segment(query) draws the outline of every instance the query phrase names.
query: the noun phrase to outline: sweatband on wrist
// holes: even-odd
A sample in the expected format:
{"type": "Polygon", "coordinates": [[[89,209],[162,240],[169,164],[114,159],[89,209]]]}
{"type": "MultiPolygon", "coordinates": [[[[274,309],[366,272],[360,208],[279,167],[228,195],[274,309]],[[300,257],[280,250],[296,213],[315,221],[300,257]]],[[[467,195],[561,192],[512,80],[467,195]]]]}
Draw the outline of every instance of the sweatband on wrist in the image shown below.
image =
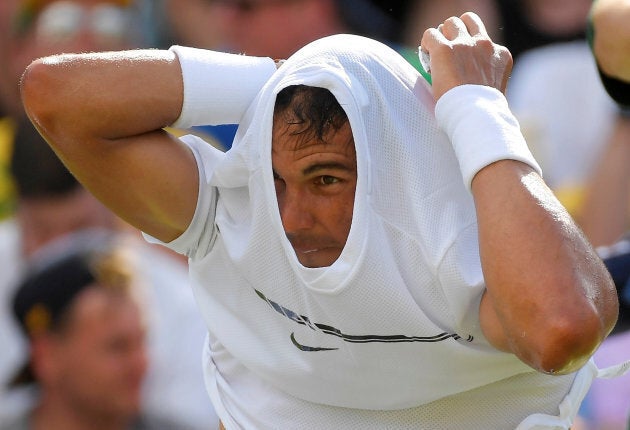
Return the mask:
{"type": "Polygon", "coordinates": [[[183,106],[180,116],[171,126],[178,128],[188,128],[194,126],[207,125],[238,124],[247,109],[258,93],[276,69],[275,63],[271,58],[247,56],[180,46],[173,46],[169,49],[176,54],[181,65],[184,88],[183,106]]]}
{"type": "Polygon", "coordinates": [[[470,190],[473,178],[483,168],[497,161],[506,159],[520,161],[532,167],[541,176],[542,170],[532,155],[520,130],[518,122],[510,110],[506,99],[500,91],[491,87],[480,85],[461,85],[450,90],[438,99],[435,109],[435,115],[439,126],[449,137],[459,163],[465,186],[470,190]]]}

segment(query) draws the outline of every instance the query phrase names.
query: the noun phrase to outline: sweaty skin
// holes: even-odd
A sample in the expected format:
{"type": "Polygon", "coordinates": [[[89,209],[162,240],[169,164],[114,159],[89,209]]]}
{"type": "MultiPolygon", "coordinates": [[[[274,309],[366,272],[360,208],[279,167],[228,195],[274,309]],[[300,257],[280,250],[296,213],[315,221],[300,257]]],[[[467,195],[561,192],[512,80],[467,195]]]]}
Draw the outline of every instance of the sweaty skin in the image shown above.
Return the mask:
{"type": "Polygon", "coordinates": [[[307,267],[322,267],[331,265],[339,256],[345,244],[351,225],[357,177],[356,162],[356,153],[350,127],[348,121],[340,130],[329,132],[324,141],[315,140],[301,146],[295,145],[301,136],[291,132],[301,126],[286,124],[281,118],[274,123],[272,147],[272,165],[280,214],[285,232],[301,264],[307,267]]]}

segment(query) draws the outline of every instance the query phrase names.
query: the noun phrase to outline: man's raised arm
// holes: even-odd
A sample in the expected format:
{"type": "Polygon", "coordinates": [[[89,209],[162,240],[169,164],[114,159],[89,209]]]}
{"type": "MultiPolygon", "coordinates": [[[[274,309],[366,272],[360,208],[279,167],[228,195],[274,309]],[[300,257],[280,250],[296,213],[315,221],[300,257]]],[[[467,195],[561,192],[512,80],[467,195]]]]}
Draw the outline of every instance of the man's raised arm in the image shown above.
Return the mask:
{"type": "Polygon", "coordinates": [[[198,182],[196,165],[192,154],[185,146],[169,136],[162,128],[174,122],[179,116],[183,101],[183,87],[180,68],[174,52],[151,50],[54,56],[37,60],[28,67],[22,79],[22,97],[27,114],[71,172],[101,201],[129,223],[162,240],[168,241],[175,238],[185,230],[195,210],[198,182]]]}
{"type": "Polygon", "coordinates": [[[192,151],[162,129],[174,123],[183,127],[203,124],[237,122],[275,67],[272,60],[174,46],[169,50],[140,50],[102,53],[59,55],[37,60],[28,67],[22,79],[22,97],[27,114],[71,172],[98,198],[127,222],[163,241],[169,241],[179,236],[189,225],[196,207],[198,187],[198,173],[192,151]]]}
{"type": "Polygon", "coordinates": [[[614,285],[602,262],[569,215],[542,179],[540,169],[530,152],[503,95],[512,63],[511,57],[505,48],[492,43],[478,16],[465,13],[461,18],[449,18],[437,29],[428,29],[423,38],[421,46],[431,54],[434,96],[437,100],[436,117],[443,130],[448,134],[458,159],[464,180],[474,198],[478,222],[480,256],[486,287],[480,306],[480,323],[487,340],[498,349],[514,354],[533,368],[546,373],[562,374],[576,371],[582,367],[611,330],[617,318],[618,304],[614,285]]]}

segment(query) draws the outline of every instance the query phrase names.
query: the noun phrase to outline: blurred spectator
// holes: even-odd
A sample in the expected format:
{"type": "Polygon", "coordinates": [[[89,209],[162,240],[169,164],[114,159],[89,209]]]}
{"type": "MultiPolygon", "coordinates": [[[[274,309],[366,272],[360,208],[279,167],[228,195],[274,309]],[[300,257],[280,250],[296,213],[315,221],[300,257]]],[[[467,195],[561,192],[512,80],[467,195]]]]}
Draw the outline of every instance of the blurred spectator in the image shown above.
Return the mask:
{"type": "Polygon", "coordinates": [[[410,46],[417,46],[424,30],[435,26],[450,16],[458,16],[467,11],[474,11],[486,22],[492,38],[507,46],[515,60],[525,51],[553,43],[584,40],[586,33],[586,18],[592,0],[443,0],[439,1],[423,0],[411,0],[404,26],[404,41],[410,46]]]}
{"type": "Polygon", "coordinates": [[[172,43],[199,48],[219,50],[223,45],[223,38],[220,25],[216,11],[217,7],[214,1],[202,0],[160,0],[163,18],[168,24],[161,29],[164,48],[168,48],[172,43]]]}
{"type": "Polygon", "coordinates": [[[588,15],[592,0],[495,0],[499,14],[499,20],[502,28],[500,39],[510,50],[515,60],[524,52],[531,49],[555,43],[585,40],[586,34],[586,19],[588,15]]]}
{"type": "Polygon", "coordinates": [[[589,35],[591,39],[594,54],[604,85],[611,96],[623,107],[630,110],[630,27],[628,23],[630,19],[630,4],[624,0],[599,0],[594,2],[591,15],[589,35]]]}
{"type": "Polygon", "coordinates": [[[592,176],[589,181],[584,200],[583,210],[580,215],[580,223],[584,231],[594,245],[599,246],[607,246],[616,242],[629,230],[630,224],[630,164],[630,117],[621,114],[616,116],[613,129],[607,139],[599,157],[595,161],[592,176]]]}
{"type": "Polygon", "coordinates": [[[402,31],[403,35],[403,43],[410,47],[414,48],[418,47],[423,34],[426,29],[436,26],[450,16],[459,16],[466,11],[470,11],[474,12],[481,17],[492,39],[499,41],[502,39],[499,31],[499,12],[496,5],[496,0],[443,0],[439,1],[425,0],[411,0],[409,4],[407,13],[403,21],[404,27],[402,31]]]}
{"type": "Polygon", "coordinates": [[[18,82],[25,68],[33,59],[54,53],[67,52],[83,52],[124,49],[141,45],[140,33],[141,25],[136,25],[134,21],[137,17],[132,0],[46,0],[38,1],[18,0],[18,4],[14,7],[10,23],[10,37],[7,42],[5,55],[7,76],[3,77],[9,85],[12,92],[4,102],[9,113],[17,114],[22,111],[19,96],[18,82]]]}
{"type": "Polygon", "coordinates": [[[597,244],[608,245],[616,240],[630,228],[630,178],[627,167],[630,159],[629,145],[630,137],[630,28],[627,24],[630,17],[630,2],[615,0],[599,0],[593,4],[590,24],[589,38],[601,80],[608,94],[619,104],[620,110],[616,121],[615,128],[598,163],[586,197],[585,209],[582,220],[584,230],[597,244]]]}
{"type": "MultiPolygon", "coordinates": [[[[53,240],[73,231],[88,228],[113,228],[116,223],[114,216],[101,204],[82,188],[58,160],[26,118],[18,122],[16,138],[19,143],[12,153],[11,167],[13,176],[18,186],[18,207],[14,216],[0,223],[0,258],[3,262],[3,269],[0,275],[0,340],[4,346],[0,359],[0,389],[4,391],[10,375],[24,358],[25,346],[21,335],[11,316],[9,303],[26,261],[38,250],[53,240]]],[[[19,410],[24,403],[19,398],[14,405],[8,398],[0,402],[0,417],[15,410],[19,410]]]]}
{"type": "Polygon", "coordinates": [[[266,56],[280,59],[287,58],[301,47],[321,37],[339,33],[350,33],[359,34],[383,41],[396,41],[398,29],[395,20],[370,0],[214,0],[216,17],[216,21],[224,38],[225,50],[255,56],[266,56]]]}
{"type": "Polygon", "coordinates": [[[167,423],[141,415],[141,386],[147,370],[146,324],[138,282],[134,277],[129,253],[122,244],[101,236],[100,239],[60,243],[33,259],[16,292],[13,302],[13,313],[29,343],[29,358],[10,383],[17,386],[34,384],[37,391],[34,407],[13,422],[0,425],[3,430],[74,428],[111,430],[128,429],[177,429],[182,427],[172,422],[167,423]]]}
{"type": "MultiPolygon", "coordinates": [[[[3,262],[3,269],[0,275],[0,339],[4,350],[0,357],[0,391],[6,391],[9,377],[25,356],[25,347],[15,323],[9,317],[9,299],[28,259],[52,241],[70,233],[92,229],[105,229],[110,232],[122,230],[121,221],[84,189],[65,168],[30,123],[25,119],[17,123],[16,143],[13,153],[11,167],[18,189],[18,206],[14,217],[0,223],[0,258],[3,262]]],[[[124,226],[125,233],[131,238],[136,254],[138,275],[148,287],[150,367],[143,395],[144,410],[186,423],[199,429],[215,429],[218,421],[205,390],[201,361],[201,353],[206,330],[189,287],[187,268],[181,261],[141,240],[136,232],[124,226]],[[189,329],[181,333],[181,324],[185,324],[189,329]]],[[[8,415],[24,410],[26,393],[11,390],[0,402],[0,421],[8,415]]]]}

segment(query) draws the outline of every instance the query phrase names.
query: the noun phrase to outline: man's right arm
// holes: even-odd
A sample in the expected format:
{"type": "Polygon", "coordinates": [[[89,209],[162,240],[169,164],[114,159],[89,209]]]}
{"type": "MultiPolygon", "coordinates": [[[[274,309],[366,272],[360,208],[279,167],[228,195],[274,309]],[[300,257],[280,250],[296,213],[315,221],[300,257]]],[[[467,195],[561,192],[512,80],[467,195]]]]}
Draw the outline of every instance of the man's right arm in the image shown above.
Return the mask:
{"type": "Polygon", "coordinates": [[[194,214],[198,192],[198,172],[194,156],[187,146],[165,132],[163,128],[169,125],[186,128],[196,125],[238,123],[259,91],[276,69],[276,65],[271,58],[245,56],[178,46],[167,50],[145,50],[52,56],[35,61],[27,68],[22,81],[22,97],[28,115],[70,171],[101,201],[130,224],[165,242],[171,241],[185,231],[194,214]]]}
{"type": "Polygon", "coordinates": [[[118,52],[53,56],[37,60],[28,67],[22,79],[22,97],[27,114],[71,172],[98,198],[122,218],[134,226],[163,241],[171,241],[185,230],[193,216],[197,199],[198,179],[196,163],[190,150],[183,144],[166,133],[162,128],[173,123],[180,116],[183,100],[182,72],[174,52],[157,50],[139,50],[118,52]]]}

